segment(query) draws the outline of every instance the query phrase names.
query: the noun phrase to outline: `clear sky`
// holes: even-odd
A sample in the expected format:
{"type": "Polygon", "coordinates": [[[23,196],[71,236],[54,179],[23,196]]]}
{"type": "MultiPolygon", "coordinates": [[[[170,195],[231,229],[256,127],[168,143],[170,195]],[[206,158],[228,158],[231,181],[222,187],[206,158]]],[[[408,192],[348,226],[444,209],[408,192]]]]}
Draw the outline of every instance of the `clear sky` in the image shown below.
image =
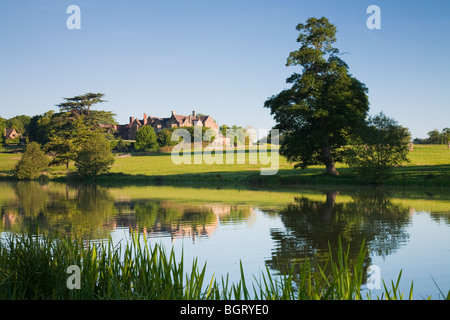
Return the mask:
{"type": "Polygon", "coordinates": [[[265,100],[288,86],[285,79],[299,68],[285,66],[287,55],[298,47],[296,25],[311,17],[327,17],[338,29],[336,47],[347,54],[342,57],[349,65],[351,73],[368,86],[372,114],[383,112],[411,130],[413,137],[425,137],[429,130],[450,127],[449,109],[450,105],[450,0],[419,1],[397,0],[199,0],[1,0],[0,7],[0,116],[7,118],[22,114],[34,115],[57,109],[56,105],[68,97],[90,92],[104,92],[107,102],[97,108],[115,112],[119,123],[127,123],[130,116],[142,118],[144,112],[151,116],[168,117],[173,109],[179,114],[189,114],[193,110],[211,115],[220,124],[252,126],[256,129],[270,129],[274,124],[270,111],[263,107],[265,100]],[[365,24],[370,15],[365,11],[373,3],[381,8],[381,30],[369,30],[365,24]],[[81,30],[69,30],[65,21],[71,16],[66,12],[68,5],[77,5],[81,10],[81,30]]]}

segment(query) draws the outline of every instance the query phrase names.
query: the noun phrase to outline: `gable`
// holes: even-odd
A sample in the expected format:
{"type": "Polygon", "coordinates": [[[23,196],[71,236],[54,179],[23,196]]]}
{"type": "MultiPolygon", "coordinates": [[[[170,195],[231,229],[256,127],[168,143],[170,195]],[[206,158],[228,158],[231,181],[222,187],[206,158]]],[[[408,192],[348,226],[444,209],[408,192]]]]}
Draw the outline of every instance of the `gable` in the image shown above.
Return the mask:
{"type": "Polygon", "coordinates": [[[178,115],[174,115],[176,121],[181,124],[182,123],[186,122],[187,116],[178,115]]]}
{"type": "Polygon", "coordinates": [[[5,129],[5,137],[13,137],[17,135],[17,133],[15,129],[5,129]]]}

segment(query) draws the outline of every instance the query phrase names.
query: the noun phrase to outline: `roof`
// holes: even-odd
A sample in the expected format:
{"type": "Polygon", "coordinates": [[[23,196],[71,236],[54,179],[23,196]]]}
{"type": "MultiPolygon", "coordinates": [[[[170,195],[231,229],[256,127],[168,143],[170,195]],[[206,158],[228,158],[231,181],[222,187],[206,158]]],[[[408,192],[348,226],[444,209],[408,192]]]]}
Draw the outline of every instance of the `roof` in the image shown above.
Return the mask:
{"type": "Polygon", "coordinates": [[[139,119],[135,118],[133,122],[135,122],[139,125],[142,126],[142,124],[139,119]]]}
{"type": "Polygon", "coordinates": [[[15,132],[17,134],[16,130],[14,129],[5,129],[5,136],[9,136],[15,132]]]}
{"type": "Polygon", "coordinates": [[[182,123],[186,121],[187,119],[191,119],[192,121],[196,121],[200,120],[202,122],[206,122],[204,121],[211,117],[208,115],[204,116],[194,117],[190,115],[189,116],[179,115],[173,115],[175,118],[177,122],[182,123]]]}
{"type": "Polygon", "coordinates": [[[188,119],[188,116],[178,115],[174,115],[175,119],[180,123],[185,122],[186,120],[187,117],[188,119]]]}

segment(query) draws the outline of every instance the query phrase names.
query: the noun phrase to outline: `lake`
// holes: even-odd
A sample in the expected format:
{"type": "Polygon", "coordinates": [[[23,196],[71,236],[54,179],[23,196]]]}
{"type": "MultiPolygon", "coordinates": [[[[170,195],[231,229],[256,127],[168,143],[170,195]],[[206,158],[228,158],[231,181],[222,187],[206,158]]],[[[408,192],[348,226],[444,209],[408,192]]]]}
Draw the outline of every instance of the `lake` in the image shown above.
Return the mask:
{"type": "MultiPolygon", "coordinates": [[[[364,264],[377,268],[379,274],[386,282],[395,281],[402,270],[400,287],[407,295],[414,280],[414,299],[421,299],[429,296],[433,299],[441,299],[439,288],[446,294],[450,288],[450,193],[446,190],[420,189],[393,189],[369,187],[300,187],[271,190],[253,189],[159,186],[122,186],[74,185],[61,183],[17,182],[0,182],[0,206],[1,212],[0,235],[24,231],[30,226],[38,227],[39,233],[77,236],[90,241],[104,241],[110,238],[116,243],[125,243],[134,231],[147,238],[150,244],[159,243],[181,255],[182,250],[187,263],[197,257],[200,265],[207,263],[207,278],[229,275],[231,283],[240,279],[240,261],[249,281],[267,268],[274,274],[282,273],[287,262],[300,263],[308,258],[312,267],[323,262],[330,246],[333,252],[337,251],[339,238],[345,246],[350,245],[350,259],[356,259],[363,242],[369,251],[364,264]]],[[[382,291],[374,288],[371,295],[376,296],[382,291]]]]}

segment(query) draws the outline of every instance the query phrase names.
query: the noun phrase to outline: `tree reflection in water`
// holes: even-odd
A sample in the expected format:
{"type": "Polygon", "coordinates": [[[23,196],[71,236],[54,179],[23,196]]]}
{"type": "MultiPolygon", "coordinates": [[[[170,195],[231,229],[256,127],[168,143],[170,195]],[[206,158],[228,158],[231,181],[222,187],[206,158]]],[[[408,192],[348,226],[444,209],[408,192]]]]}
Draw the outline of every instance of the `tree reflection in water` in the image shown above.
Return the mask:
{"type": "MultiPolygon", "coordinates": [[[[272,249],[270,258],[262,257],[270,269],[284,273],[292,262],[299,264],[307,258],[313,268],[327,259],[330,244],[332,253],[338,252],[338,238],[342,240],[344,250],[350,244],[349,263],[354,264],[364,240],[368,253],[364,260],[366,269],[371,263],[371,257],[391,255],[409,240],[407,229],[411,222],[409,207],[422,204],[403,197],[393,199],[387,190],[370,188],[350,192],[329,190],[318,192],[297,196],[298,190],[259,193],[250,191],[241,195],[235,193],[229,194],[226,190],[221,194],[215,190],[213,202],[210,197],[202,197],[209,192],[202,190],[189,190],[185,188],[173,188],[151,187],[133,188],[128,194],[119,189],[108,188],[95,185],[73,185],[62,183],[17,182],[0,184],[0,231],[22,232],[29,227],[39,227],[39,233],[76,236],[85,239],[100,240],[108,238],[113,230],[120,228],[136,230],[148,237],[191,238],[194,242],[197,237],[209,237],[220,228],[228,225],[237,226],[236,230],[245,234],[244,241],[251,241],[257,245],[261,239],[251,235],[244,222],[251,221],[262,212],[284,226],[278,229],[270,228],[270,236],[272,249]],[[189,192],[189,196],[177,201],[176,194],[189,192]],[[265,198],[260,203],[253,197],[265,198]]],[[[448,197],[436,194],[435,198],[443,200],[425,204],[425,209],[435,221],[446,223],[450,220],[448,214],[440,214],[448,211],[448,197]],[[432,212],[431,207],[440,209],[432,212]]],[[[411,194],[412,199],[420,201],[425,199],[422,194],[411,194]]],[[[216,246],[230,245],[226,242],[216,246]]],[[[264,231],[262,238],[268,234],[264,231]]]]}
{"type": "Polygon", "coordinates": [[[317,266],[325,263],[329,250],[334,254],[338,252],[338,243],[341,238],[344,250],[350,244],[349,259],[350,266],[355,263],[364,242],[368,253],[365,260],[365,269],[371,264],[370,253],[385,256],[390,254],[399,248],[409,238],[405,228],[409,223],[409,209],[392,203],[388,192],[378,189],[369,189],[352,194],[350,202],[338,202],[339,192],[335,190],[323,192],[326,197],[325,201],[313,200],[303,196],[295,199],[295,203],[290,204],[280,211],[280,216],[285,228],[270,231],[275,244],[271,258],[265,262],[269,267],[284,274],[294,261],[297,266],[307,259],[313,268],[317,270],[317,266]]]}
{"type": "Polygon", "coordinates": [[[76,184],[54,183],[42,184],[36,181],[2,184],[2,190],[7,197],[0,199],[1,220],[0,231],[24,232],[30,229],[41,234],[50,232],[57,236],[76,236],[83,239],[100,240],[108,239],[111,231],[120,228],[125,228],[135,231],[142,232],[147,236],[169,236],[173,238],[189,237],[194,239],[198,236],[208,236],[216,230],[219,221],[223,223],[236,222],[244,220],[252,213],[252,206],[243,206],[217,202],[199,204],[155,199],[150,192],[146,198],[139,199],[117,198],[113,197],[108,188],[92,184],[76,184]]]}
{"type": "Polygon", "coordinates": [[[68,235],[88,239],[108,237],[107,225],[112,223],[116,211],[114,205],[115,201],[108,193],[107,189],[94,185],[42,184],[36,181],[11,183],[10,187],[16,197],[1,205],[3,221],[0,231],[24,232],[31,230],[41,233],[52,233],[58,236],[68,235]]]}

